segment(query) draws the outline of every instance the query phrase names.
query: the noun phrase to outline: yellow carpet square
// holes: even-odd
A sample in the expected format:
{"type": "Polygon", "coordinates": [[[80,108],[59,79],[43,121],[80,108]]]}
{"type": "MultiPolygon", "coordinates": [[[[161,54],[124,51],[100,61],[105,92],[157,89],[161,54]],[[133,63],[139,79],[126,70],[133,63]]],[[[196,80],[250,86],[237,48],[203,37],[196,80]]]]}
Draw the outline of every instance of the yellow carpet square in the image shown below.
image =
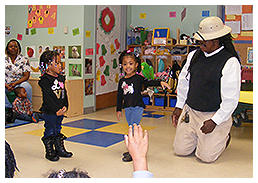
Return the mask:
{"type": "MultiPolygon", "coordinates": [[[[100,128],[95,130],[95,131],[99,131],[113,133],[124,134],[128,134],[128,124],[126,123],[118,123],[116,124],[100,128]]],[[[143,130],[145,130],[149,131],[154,129],[158,127],[150,126],[142,126],[143,130]]]]}
{"type": "Polygon", "coordinates": [[[167,112],[157,111],[150,114],[164,115],[171,115],[173,113],[171,112],[167,112]]]}
{"type": "MultiPolygon", "coordinates": [[[[62,132],[65,136],[69,137],[84,133],[91,131],[91,130],[84,129],[78,128],[76,128],[63,126],[62,127],[61,134],[62,132]]],[[[34,130],[29,132],[25,132],[25,134],[28,134],[38,136],[43,136],[44,129],[42,128],[43,129],[34,130]]]]}

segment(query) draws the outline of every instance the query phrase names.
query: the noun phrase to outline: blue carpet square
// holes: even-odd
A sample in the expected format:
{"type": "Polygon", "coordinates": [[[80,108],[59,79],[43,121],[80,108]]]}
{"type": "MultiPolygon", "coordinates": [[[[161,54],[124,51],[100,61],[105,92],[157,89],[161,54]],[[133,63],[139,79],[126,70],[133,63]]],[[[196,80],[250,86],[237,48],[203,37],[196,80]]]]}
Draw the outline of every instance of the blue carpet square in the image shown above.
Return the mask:
{"type": "Polygon", "coordinates": [[[100,128],[111,125],[118,123],[116,122],[110,122],[97,120],[85,119],[80,119],[82,120],[72,121],[74,122],[64,123],[63,126],[65,126],[79,128],[92,130],[100,128]]]}
{"type": "Polygon", "coordinates": [[[143,116],[144,117],[157,118],[163,117],[165,115],[152,114],[148,114],[143,116]]]}
{"type": "Polygon", "coordinates": [[[152,113],[156,111],[144,111],[143,113],[148,115],[143,115],[143,117],[155,118],[159,118],[164,116],[165,115],[152,114],[152,113]]]}
{"type": "Polygon", "coordinates": [[[80,143],[97,146],[103,147],[107,147],[116,143],[120,142],[124,140],[124,135],[120,134],[104,132],[96,131],[91,131],[82,134],[67,138],[67,141],[70,141],[80,143]]]}

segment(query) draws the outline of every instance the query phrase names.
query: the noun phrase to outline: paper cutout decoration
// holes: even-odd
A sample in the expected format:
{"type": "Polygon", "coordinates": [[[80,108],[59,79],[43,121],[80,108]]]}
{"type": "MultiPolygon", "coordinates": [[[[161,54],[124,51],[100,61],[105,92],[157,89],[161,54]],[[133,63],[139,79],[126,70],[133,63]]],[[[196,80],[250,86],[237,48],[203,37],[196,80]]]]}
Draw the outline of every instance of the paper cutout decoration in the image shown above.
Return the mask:
{"type": "Polygon", "coordinates": [[[48,28],[48,34],[54,34],[54,28],[48,28]]]}
{"type": "Polygon", "coordinates": [[[31,34],[31,35],[35,35],[37,33],[35,28],[30,30],[31,34]]]}
{"type": "Polygon", "coordinates": [[[186,15],[186,6],[181,13],[181,22],[185,19],[186,15]]]}
{"type": "Polygon", "coordinates": [[[76,28],[72,30],[73,36],[79,35],[80,33],[79,28],[76,28]]]}
{"type": "Polygon", "coordinates": [[[26,56],[28,56],[30,58],[36,58],[36,50],[35,52],[36,48],[35,46],[26,46],[25,51],[26,49],[26,56]]]}
{"type": "Polygon", "coordinates": [[[115,53],[116,50],[113,44],[112,45],[111,43],[110,48],[111,55],[115,53]]]}
{"type": "Polygon", "coordinates": [[[44,28],[53,27],[57,27],[57,16],[56,18],[57,12],[57,5],[28,5],[28,15],[27,28],[44,28]]]}
{"type": "Polygon", "coordinates": [[[110,34],[113,29],[115,26],[115,16],[113,12],[108,8],[110,7],[106,7],[106,8],[102,10],[100,15],[99,22],[100,26],[104,31],[105,34],[110,34]]]}
{"type": "Polygon", "coordinates": [[[22,40],[23,35],[21,34],[17,34],[17,40],[22,40]]]}
{"type": "Polygon", "coordinates": [[[109,76],[110,75],[109,72],[109,65],[106,65],[106,67],[103,73],[104,73],[105,76],[109,76]]]}
{"type": "Polygon", "coordinates": [[[104,60],[103,56],[101,56],[99,57],[100,67],[101,67],[105,64],[105,60],[104,60]]]}
{"type": "Polygon", "coordinates": [[[104,44],[102,44],[101,48],[102,52],[102,56],[104,56],[107,52],[107,51],[104,44]]]}
{"type": "Polygon", "coordinates": [[[100,72],[99,68],[96,73],[96,80],[99,81],[100,81],[101,70],[100,72]]]}
{"type": "Polygon", "coordinates": [[[116,69],[118,67],[116,58],[114,58],[113,61],[113,69],[116,69]]]}
{"type": "Polygon", "coordinates": [[[98,43],[96,43],[96,50],[97,54],[96,52],[97,56],[99,54],[99,50],[100,44],[98,43]]]}
{"type": "Polygon", "coordinates": [[[116,49],[119,49],[121,44],[119,43],[118,39],[115,39],[114,43],[115,42],[116,49]]]}
{"type": "Polygon", "coordinates": [[[120,74],[116,73],[115,82],[118,83],[119,81],[119,75],[120,74]]]}
{"type": "Polygon", "coordinates": [[[105,76],[103,75],[101,75],[101,86],[104,86],[106,83],[105,76]]]}
{"type": "Polygon", "coordinates": [[[85,50],[85,55],[93,55],[93,48],[89,48],[85,50]]]}

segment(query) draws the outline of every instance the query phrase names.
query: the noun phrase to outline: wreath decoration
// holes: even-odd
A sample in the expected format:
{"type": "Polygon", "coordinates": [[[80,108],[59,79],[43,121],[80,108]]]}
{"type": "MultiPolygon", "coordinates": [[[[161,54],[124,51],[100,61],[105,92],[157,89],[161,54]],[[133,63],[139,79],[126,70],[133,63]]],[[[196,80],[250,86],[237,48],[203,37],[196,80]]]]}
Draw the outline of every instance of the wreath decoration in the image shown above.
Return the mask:
{"type": "Polygon", "coordinates": [[[114,13],[108,8],[110,7],[106,7],[106,8],[102,10],[100,16],[99,21],[100,27],[104,30],[105,34],[110,34],[110,33],[113,29],[115,26],[115,18],[114,13]]]}

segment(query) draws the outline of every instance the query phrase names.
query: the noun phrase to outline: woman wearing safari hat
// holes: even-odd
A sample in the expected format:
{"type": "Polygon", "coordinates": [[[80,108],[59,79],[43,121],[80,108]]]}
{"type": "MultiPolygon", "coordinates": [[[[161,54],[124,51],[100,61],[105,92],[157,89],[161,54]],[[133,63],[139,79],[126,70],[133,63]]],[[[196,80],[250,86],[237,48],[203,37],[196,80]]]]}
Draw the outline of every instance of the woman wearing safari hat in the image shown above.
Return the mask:
{"type": "Polygon", "coordinates": [[[177,128],[173,146],[175,154],[183,156],[190,155],[195,149],[195,154],[197,158],[204,162],[213,162],[218,158],[228,145],[230,138],[230,131],[232,124],[231,116],[237,106],[240,92],[241,72],[239,58],[232,43],[231,28],[223,24],[220,18],[216,17],[209,17],[202,20],[199,25],[199,29],[193,37],[200,42],[200,49],[191,52],[188,56],[187,61],[180,74],[177,90],[177,102],[172,117],[173,126],[177,128]]]}

